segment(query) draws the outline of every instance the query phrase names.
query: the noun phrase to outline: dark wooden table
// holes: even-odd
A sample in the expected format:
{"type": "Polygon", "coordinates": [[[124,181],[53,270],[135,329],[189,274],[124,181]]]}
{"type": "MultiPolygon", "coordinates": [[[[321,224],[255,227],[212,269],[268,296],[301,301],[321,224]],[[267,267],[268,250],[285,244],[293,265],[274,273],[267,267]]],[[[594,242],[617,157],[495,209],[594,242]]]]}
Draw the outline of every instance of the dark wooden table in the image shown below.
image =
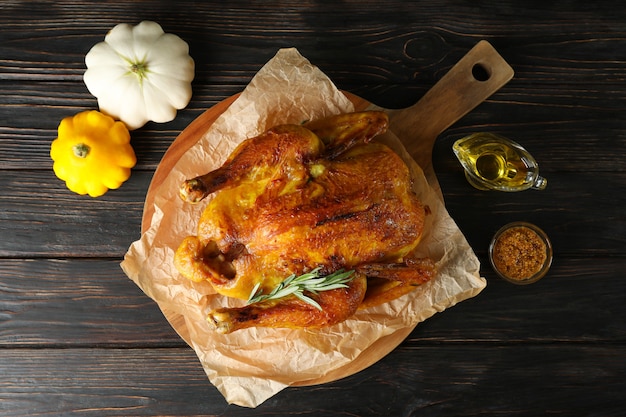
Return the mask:
{"type": "Polygon", "coordinates": [[[496,416],[626,416],[626,214],[626,8],[614,1],[342,1],[221,2],[217,1],[56,1],[0,1],[0,416],[77,415],[127,415],[496,416]],[[242,89],[279,48],[293,46],[331,77],[339,87],[387,108],[402,108],[414,103],[480,39],[488,39],[517,72],[511,82],[440,136],[434,148],[434,164],[448,209],[480,258],[488,287],[479,295],[421,323],[399,347],[365,371],[322,386],[287,388],[255,409],[229,405],[207,379],[192,350],[176,335],[155,304],[126,277],[119,265],[129,245],[139,237],[144,198],[154,171],[168,146],[186,126],[207,109],[242,89]],[[134,23],[152,19],[188,42],[196,67],[192,101],[171,123],[150,123],[132,134],[138,163],[127,184],[95,200],[68,191],[52,172],[49,148],[61,118],[98,106],[82,81],[85,53],[119,22],[134,23]],[[481,192],[468,185],[450,147],[455,140],[474,131],[492,131],[521,142],[535,156],[548,183],[547,190],[516,193],[481,192]],[[549,276],[534,285],[518,287],[498,279],[487,264],[486,249],[493,234],[503,223],[527,220],[545,229],[554,243],[555,257],[549,276]]]}

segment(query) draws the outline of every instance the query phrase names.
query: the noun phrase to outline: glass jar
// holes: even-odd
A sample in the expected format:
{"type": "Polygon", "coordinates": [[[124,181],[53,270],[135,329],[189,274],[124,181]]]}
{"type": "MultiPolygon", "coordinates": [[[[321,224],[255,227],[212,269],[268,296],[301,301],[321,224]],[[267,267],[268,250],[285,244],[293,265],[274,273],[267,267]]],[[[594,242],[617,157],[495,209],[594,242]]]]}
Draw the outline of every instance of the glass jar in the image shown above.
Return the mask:
{"type": "Polygon", "coordinates": [[[489,246],[489,258],[494,271],[502,278],[514,284],[529,284],[537,281],[544,277],[550,268],[553,256],[552,245],[546,233],[536,225],[526,222],[512,222],[499,229],[494,236],[489,246]]]}

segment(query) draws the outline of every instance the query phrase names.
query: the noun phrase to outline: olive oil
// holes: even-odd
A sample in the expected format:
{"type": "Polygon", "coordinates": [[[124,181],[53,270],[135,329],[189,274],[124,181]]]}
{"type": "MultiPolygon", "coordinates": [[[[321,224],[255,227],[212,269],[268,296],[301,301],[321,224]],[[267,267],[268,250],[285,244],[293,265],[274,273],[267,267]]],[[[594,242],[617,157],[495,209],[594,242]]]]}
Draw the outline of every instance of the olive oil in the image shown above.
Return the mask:
{"type": "Polygon", "coordinates": [[[503,137],[488,133],[476,133],[456,141],[453,146],[454,153],[464,167],[467,180],[476,188],[483,190],[518,191],[529,189],[545,189],[548,180],[538,175],[538,165],[534,158],[519,144],[503,137]]]}

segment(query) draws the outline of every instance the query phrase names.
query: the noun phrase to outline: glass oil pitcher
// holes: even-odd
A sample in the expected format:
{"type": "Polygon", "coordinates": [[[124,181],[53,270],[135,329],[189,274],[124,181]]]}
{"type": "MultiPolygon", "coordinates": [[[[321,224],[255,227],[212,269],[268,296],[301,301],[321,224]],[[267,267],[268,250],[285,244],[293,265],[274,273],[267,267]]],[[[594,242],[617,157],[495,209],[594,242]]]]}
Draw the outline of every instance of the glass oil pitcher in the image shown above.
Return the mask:
{"type": "Polygon", "coordinates": [[[453,151],[465,170],[465,175],[469,183],[477,189],[486,190],[495,190],[512,192],[530,189],[542,190],[546,188],[547,180],[539,175],[537,162],[521,145],[509,139],[490,133],[476,133],[460,139],[453,144],[453,151]]]}

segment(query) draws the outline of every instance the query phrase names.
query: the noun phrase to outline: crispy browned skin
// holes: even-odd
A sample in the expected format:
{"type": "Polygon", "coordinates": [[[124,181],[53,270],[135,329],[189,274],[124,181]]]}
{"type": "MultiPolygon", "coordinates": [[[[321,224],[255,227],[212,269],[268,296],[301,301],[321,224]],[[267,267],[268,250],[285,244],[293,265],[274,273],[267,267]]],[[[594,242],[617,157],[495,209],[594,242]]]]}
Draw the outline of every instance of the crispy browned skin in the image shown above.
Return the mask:
{"type": "Polygon", "coordinates": [[[220,333],[229,333],[236,330],[251,327],[311,328],[318,328],[339,323],[356,312],[364,297],[367,286],[365,275],[359,275],[350,282],[348,288],[320,292],[316,300],[322,308],[321,310],[294,297],[278,301],[274,300],[262,302],[239,308],[228,308],[218,309],[210,313],[208,319],[220,333]]]}
{"type": "Polygon", "coordinates": [[[356,285],[362,278],[355,279],[348,290],[331,290],[312,297],[325,306],[322,312],[293,298],[234,309],[221,309],[211,314],[210,319],[223,333],[251,326],[288,327],[320,327],[339,322],[352,315],[358,306],[371,306],[398,297],[431,278],[435,270],[433,262],[412,260],[410,254],[421,240],[425,210],[412,191],[408,168],[396,154],[385,146],[369,140],[387,128],[388,120],[383,112],[364,112],[344,115],[304,125],[282,125],[243,142],[219,169],[185,183],[180,195],[191,202],[215,192],[200,218],[197,236],[190,236],[182,242],[175,256],[175,264],[182,274],[195,281],[208,280],[218,292],[229,297],[247,299],[256,283],[261,283],[262,292],[268,293],[289,275],[303,273],[322,265],[324,273],[331,273],[341,268],[356,270],[358,275],[371,277],[372,286],[365,296],[365,285],[356,285]]]}
{"type": "Polygon", "coordinates": [[[325,157],[331,159],[358,143],[366,143],[376,136],[385,132],[388,126],[388,118],[385,112],[370,111],[366,112],[342,114],[308,122],[304,126],[318,136],[325,145],[325,157]]]}
{"type": "Polygon", "coordinates": [[[434,278],[436,271],[436,267],[433,261],[428,258],[417,258],[407,257],[404,262],[396,263],[386,263],[364,264],[356,267],[356,271],[368,277],[368,285],[366,294],[359,308],[362,309],[388,302],[412,291],[418,286],[434,278]]]}

